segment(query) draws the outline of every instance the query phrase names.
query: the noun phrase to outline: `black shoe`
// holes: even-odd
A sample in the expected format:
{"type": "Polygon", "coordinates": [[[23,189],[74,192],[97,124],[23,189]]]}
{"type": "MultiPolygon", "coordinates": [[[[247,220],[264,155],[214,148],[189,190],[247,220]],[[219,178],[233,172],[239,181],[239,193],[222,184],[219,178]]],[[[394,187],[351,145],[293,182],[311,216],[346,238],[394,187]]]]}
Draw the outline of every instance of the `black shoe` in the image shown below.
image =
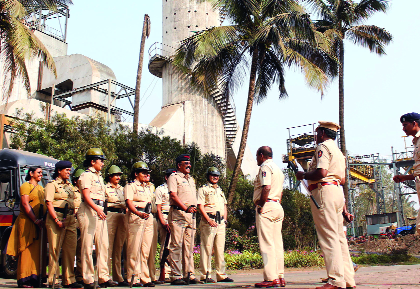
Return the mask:
{"type": "MultiPolygon", "coordinates": [[[[95,286],[94,283],[90,283],[88,284],[84,284],[84,289],[94,289],[95,286]]],[[[101,286],[97,285],[96,288],[101,288],[101,286]]]]}
{"type": "Polygon", "coordinates": [[[143,287],[155,287],[155,284],[151,282],[150,282],[143,284],[143,287]]]}
{"type": "Polygon", "coordinates": [[[75,281],[78,283],[83,286],[85,285],[85,284],[83,280],[78,280],[80,281],[75,281]]]}
{"type": "MultiPolygon", "coordinates": [[[[59,289],[62,287],[58,284],[57,283],[54,287],[55,289],[59,289]]],[[[48,288],[53,288],[53,285],[51,284],[52,285],[48,285],[48,288]]]]}
{"type": "MultiPolygon", "coordinates": [[[[189,280],[189,284],[202,284],[205,282],[200,281],[196,278],[191,279],[189,280]]],[[[182,279],[188,284],[188,279],[186,278],[182,279]]]]}
{"type": "Polygon", "coordinates": [[[165,278],[165,283],[171,283],[171,279],[169,278],[165,278]]]}
{"type": "Polygon", "coordinates": [[[119,286],[118,285],[118,283],[114,281],[110,280],[107,281],[99,284],[102,288],[113,287],[119,286]]]}
{"type": "Polygon", "coordinates": [[[156,285],[161,285],[165,283],[165,281],[162,281],[156,280],[151,282],[156,285]]]}
{"type": "Polygon", "coordinates": [[[118,287],[129,287],[130,284],[126,281],[122,281],[124,282],[119,282],[118,285],[118,287]]]}
{"type": "Polygon", "coordinates": [[[140,283],[137,283],[133,284],[133,287],[143,287],[143,284],[139,282],[140,283]]]}
{"type": "Polygon", "coordinates": [[[184,285],[182,286],[188,285],[187,282],[186,283],[183,279],[179,278],[180,279],[177,279],[171,282],[171,285],[184,285]]]}
{"type": "Polygon", "coordinates": [[[211,278],[206,278],[208,279],[202,279],[201,282],[208,283],[216,283],[216,281],[215,280],[211,278]]]}
{"type": "Polygon", "coordinates": [[[63,288],[83,288],[83,285],[79,284],[78,282],[74,282],[74,283],[67,285],[63,285],[63,288]]]}
{"type": "Polygon", "coordinates": [[[228,277],[226,277],[226,278],[219,281],[217,282],[234,282],[234,280],[228,277]]]}

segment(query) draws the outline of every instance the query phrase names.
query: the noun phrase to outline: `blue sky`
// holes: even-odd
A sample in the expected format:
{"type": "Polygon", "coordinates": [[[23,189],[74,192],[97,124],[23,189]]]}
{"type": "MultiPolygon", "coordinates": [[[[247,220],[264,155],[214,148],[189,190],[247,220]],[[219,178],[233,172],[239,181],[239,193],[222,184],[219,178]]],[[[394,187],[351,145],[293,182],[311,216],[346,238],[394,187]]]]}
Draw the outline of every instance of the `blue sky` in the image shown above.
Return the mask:
{"type": "MultiPolygon", "coordinates": [[[[377,153],[386,158],[391,158],[391,146],[400,151],[404,150],[404,142],[399,117],[406,112],[419,111],[417,95],[419,59],[415,56],[420,43],[418,30],[420,19],[417,14],[420,9],[420,0],[406,0],[404,1],[390,1],[390,10],[385,14],[379,13],[371,18],[367,23],[383,27],[393,34],[394,40],[386,49],[387,55],[380,57],[347,41],[345,49],[345,103],[347,147],[351,155],[360,155],[377,153]]],[[[153,43],[162,41],[162,1],[143,1],[126,0],[117,5],[115,1],[74,0],[74,5],[70,5],[70,15],[68,31],[69,54],[81,53],[108,66],[116,73],[117,81],[134,88],[137,70],[141,34],[144,14],[149,14],[151,21],[151,37],[147,40],[142,81],[141,98],[140,123],[148,123],[159,113],[162,102],[161,81],[148,72],[147,67],[149,57],[147,51],[153,43]]],[[[262,145],[268,145],[273,148],[275,161],[280,164],[282,154],[286,154],[287,127],[312,123],[319,120],[338,121],[338,81],[332,81],[322,99],[319,93],[307,86],[299,69],[293,68],[286,71],[286,86],[289,96],[286,100],[278,100],[278,90],[273,89],[265,101],[254,107],[248,141],[248,145],[253,153],[262,145]]],[[[242,126],[243,122],[247,89],[237,91],[234,95],[238,121],[242,126]]],[[[244,79],[244,88],[249,80],[244,79]]],[[[411,138],[406,142],[411,144],[411,138]]]]}

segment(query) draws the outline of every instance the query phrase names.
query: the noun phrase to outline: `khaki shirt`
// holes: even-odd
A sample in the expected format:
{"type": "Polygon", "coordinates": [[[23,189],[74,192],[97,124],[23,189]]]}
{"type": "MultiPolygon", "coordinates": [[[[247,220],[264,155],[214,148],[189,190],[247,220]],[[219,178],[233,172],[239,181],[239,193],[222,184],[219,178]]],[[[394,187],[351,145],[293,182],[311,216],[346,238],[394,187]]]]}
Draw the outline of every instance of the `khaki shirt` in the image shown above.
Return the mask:
{"type": "Polygon", "coordinates": [[[162,209],[162,212],[164,212],[168,213],[169,211],[170,206],[168,186],[166,183],[164,183],[156,188],[155,195],[155,205],[160,204],[162,209]]]}
{"type": "Polygon", "coordinates": [[[113,187],[111,183],[107,183],[106,188],[106,199],[108,202],[108,207],[119,208],[125,208],[125,201],[124,196],[123,187],[119,185],[116,186],[118,187],[113,187]]]}
{"type": "Polygon", "coordinates": [[[222,216],[224,216],[225,210],[225,206],[227,203],[224,193],[218,185],[214,185],[209,182],[198,189],[197,200],[197,204],[203,204],[206,212],[215,215],[218,210],[222,216]]]}
{"type": "Polygon", "coordinates": [[[284,175],[280,168],[276,165],[272,159],[268,159],[262,163],[259,170],[254,182],[254,190],[253,201],[255,204],[260,200],[262,192],[263,186],[270,185],[271,187],[268,197],[268,199],[275,200],[281,200],[283,188],[284,179],[284,175]]]}
{"type": "MultiPolygon", "coordinates": [[[[179,170],[175,173],[171,174],[167,181],[168,187],[169,192],[176,192],[181,201],[188,207],[188,206],[197,204],[197,200],[196,195],[197,195],[195,181],[191,176],[183,174],[179,170]]],[[[170,205],[176,205],[171,198],[170,200],[170,205]]]]}
{"type": "Polygon", "coordinates": [[[140,183],[137,179],[133,182],[128,184],[124,187],[124,199],[127,200],[132,200],[135,207],[145,208],[146,204],[152,201],[153,194],[150,189],[150,185],[144,183],[140,183]]]}
{"type": "Polygon", "coordinates": [[[75,209],[75,200],[76,196],[75,193],[75,189],[69,181],[65,181],[59,177],[55,178],[57,179],[51,181],[46,185],[44,190],[45,194],[45,200],[51,202],[54,207],[64,208],[67,202],[69,209],[75,209]]]}
{"type": "Polygon", "coordinates": [[[308,185],[321,182],[325,182],[338,181],[345,177],[346,163],[345,157],[339,149],[334,140],[329,139],[317,145],[315,153],[309,165],[309,172],[318,169],[318,168],[327,170],[328,172],[326,177],[316,181],[312,181],[308,180],[308,185]]]}
{"type": "Polygon", "coordinates": [[[420,173],[420,130],[415,136],[413,139],[414,151],[413,158],[415,162],[413,168],[413,175],[418,178],[416,178],[416,181],[420,181],[419,179],[420,173]]]}
{"type": "Polygon", "coordinates": [[[75,190],[75,197],[74,202],[75,210],[77,211],[79,208],[82,201],[82,195],[78,187],[73,186],[75,190]]]}
{"type": "Polygon", "coordinates": [[[78,181],[79,187],[79,189],[82,193],[83,189],[89,189],[90,191],[90,195],[91,199],[105,201],[105,193],[106,187],[103,180],[102,175],[101,173],[96,171],[93,167],[88,168],[84,173],[82,173],[78,181]]]}

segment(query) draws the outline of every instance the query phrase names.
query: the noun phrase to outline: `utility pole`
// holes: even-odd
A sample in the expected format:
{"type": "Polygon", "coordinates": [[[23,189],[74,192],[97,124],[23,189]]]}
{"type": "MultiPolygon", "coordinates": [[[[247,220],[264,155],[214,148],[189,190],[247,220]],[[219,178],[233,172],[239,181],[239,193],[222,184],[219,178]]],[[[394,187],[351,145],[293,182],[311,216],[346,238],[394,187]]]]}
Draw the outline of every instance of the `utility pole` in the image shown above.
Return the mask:
{"type": "Polygon", "coordinates": [[[149,37],[150,33],[150,17],[146,14],[145,14],[140,48],[140,53],[138,67],[136,83],[135,94],[134,115],[133,124],[133,131],[137,133],[138,131],[139,114],[140,92],[141,80],[143,63],[144,53],[145,40],[149,37]]]}

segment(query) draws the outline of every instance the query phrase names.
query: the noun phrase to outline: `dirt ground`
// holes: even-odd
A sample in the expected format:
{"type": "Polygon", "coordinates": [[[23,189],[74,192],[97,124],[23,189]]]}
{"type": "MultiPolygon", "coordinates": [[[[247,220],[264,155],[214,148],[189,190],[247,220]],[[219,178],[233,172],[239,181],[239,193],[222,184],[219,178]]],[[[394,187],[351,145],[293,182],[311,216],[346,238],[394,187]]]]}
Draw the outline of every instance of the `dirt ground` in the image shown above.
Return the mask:
{"type": "Polygon", "coordinates": [[[420,255],[420,236],[409,235],[391,239],[380,239],[369,240],[363,243],[357,244],[356,242],[352,241],[349,242],[350,250],[355,251],[362,251],[372,253],[391,253],[397,251],[403,251],[407,250],[409,254],[414,255],[420,255]]]}

